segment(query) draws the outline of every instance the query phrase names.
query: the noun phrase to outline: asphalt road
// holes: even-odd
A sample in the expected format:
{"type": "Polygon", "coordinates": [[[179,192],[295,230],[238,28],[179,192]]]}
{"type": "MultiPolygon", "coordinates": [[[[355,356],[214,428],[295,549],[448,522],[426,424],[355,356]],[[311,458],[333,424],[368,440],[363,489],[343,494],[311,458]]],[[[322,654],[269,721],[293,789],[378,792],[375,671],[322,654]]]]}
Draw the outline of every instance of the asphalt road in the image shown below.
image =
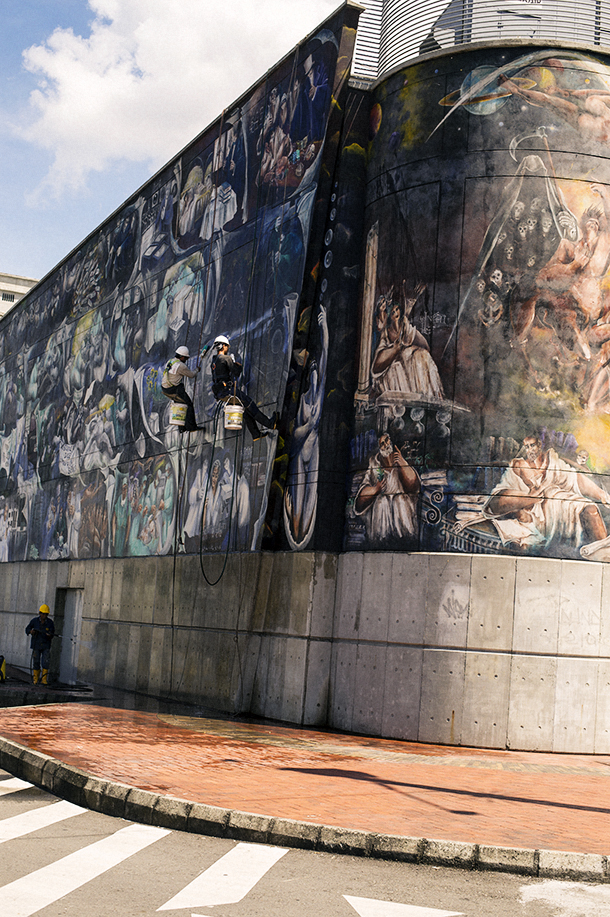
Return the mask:
{"type": "Polygon", "coordinates": [[[497,873],[470,873],[463,870],[418,866],[222,840],[146,826],[84,810],[20,781],[0,770],[0,916],[5,917],[133,917],[160,913],[222,917],[414,917],[439,917],[462,914],[466,917],[610,917],[610,886],[532,879],[497,873]]]}

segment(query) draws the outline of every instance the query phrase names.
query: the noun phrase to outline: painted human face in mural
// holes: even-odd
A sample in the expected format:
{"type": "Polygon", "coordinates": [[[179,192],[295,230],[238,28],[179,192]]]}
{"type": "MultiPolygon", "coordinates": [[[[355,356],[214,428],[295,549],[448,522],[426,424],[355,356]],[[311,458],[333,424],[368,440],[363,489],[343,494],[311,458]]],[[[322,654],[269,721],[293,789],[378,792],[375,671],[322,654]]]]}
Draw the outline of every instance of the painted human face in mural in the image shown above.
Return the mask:
{"type": "Polygon", "coordinates": [[[540,440],[536,437],[526,437],[523,441],[523,445],[526,458],[528,464],[535,466],[538,462],[542,453],[542,446],[540,440]]]}

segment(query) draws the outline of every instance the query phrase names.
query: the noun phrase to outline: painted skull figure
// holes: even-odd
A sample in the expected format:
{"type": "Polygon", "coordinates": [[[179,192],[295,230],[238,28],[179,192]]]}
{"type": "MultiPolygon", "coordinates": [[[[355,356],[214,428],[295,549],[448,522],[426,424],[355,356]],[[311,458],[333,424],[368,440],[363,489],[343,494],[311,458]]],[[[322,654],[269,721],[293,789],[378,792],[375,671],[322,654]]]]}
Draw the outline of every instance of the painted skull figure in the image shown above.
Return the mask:
{"type": "Polygon", "coordinates": [[[502,271],[496,267],[490,276],[490,281],[498,287],[500,287],[502,283],[502,276],[503,278],[502,271]]]}

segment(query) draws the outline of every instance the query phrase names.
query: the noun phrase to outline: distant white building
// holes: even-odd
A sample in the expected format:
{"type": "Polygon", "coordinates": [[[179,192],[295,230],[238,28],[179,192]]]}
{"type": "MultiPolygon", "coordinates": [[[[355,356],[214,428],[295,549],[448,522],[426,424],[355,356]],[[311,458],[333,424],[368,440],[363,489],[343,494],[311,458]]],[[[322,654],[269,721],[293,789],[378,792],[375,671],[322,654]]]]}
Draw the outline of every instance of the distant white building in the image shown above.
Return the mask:
{"type": "Polygon", "coordinates": [[[0,272],[0,316],[2,316],[21,300],[26,293],[38,282],[38,280],[0,272]]]}

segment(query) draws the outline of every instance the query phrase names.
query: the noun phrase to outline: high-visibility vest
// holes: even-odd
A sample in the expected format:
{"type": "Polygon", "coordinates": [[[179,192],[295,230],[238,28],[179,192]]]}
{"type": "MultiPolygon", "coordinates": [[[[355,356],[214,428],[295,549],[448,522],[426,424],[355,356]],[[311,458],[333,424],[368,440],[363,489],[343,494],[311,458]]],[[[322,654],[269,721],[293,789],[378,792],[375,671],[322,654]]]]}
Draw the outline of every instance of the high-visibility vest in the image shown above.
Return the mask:
{"type": "Polygon", "coordinates": [[[181,362],[177,357],[173,357],[175,358],[170,359],[166,365],[163,373],[162,382],[162,387],[167,387],[171,386],[169,379],[169,375],[172,371],[173,366],[177,363],[181,362]]]}

